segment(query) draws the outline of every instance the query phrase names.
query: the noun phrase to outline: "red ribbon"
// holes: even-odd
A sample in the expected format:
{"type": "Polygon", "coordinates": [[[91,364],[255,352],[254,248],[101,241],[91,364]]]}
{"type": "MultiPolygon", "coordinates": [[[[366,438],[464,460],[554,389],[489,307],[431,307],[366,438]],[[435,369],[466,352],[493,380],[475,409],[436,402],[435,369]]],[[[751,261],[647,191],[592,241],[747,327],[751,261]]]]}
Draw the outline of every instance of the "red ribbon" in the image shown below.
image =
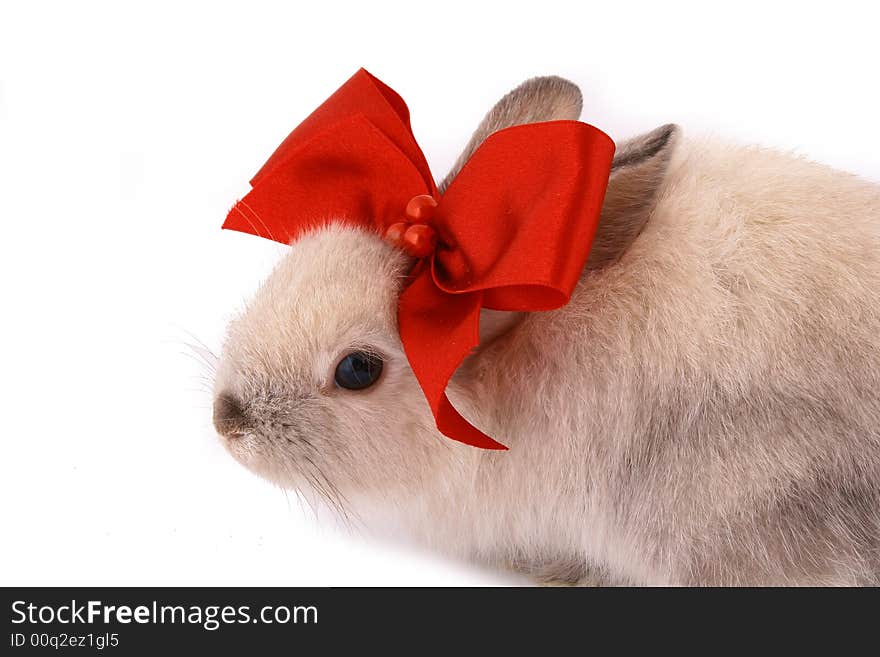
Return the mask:
{"type": "Polygon", "coordinates": [[[507,449],[462,418],[444,392],[456,368],[479,343],[480,308],[511,311],[551,310],[566,305],[582,271],[598,224],[614,150],[613,140],[597,128],[577,121],[556,121],[523,125],[500,130],[486,139],[440,198],[425,158],[413,136],[405,102],[390,88],[362,68],[303,122],[283,142],[251,181],[252,190],[232,208],[223,226],[289,244],[304,231],[330,220],[354,224],[393,238],[396,244],[408,246],[399,231],[416,223],[420,246],[409,252],[420,256],[397,307],[399,334],[412,369],[428,401],[439,430],[450,438],[485,449],[507,449]],[[418,207],[407,214],[407,205],[418,195],[428,195],[438,202],[418,207]]]}

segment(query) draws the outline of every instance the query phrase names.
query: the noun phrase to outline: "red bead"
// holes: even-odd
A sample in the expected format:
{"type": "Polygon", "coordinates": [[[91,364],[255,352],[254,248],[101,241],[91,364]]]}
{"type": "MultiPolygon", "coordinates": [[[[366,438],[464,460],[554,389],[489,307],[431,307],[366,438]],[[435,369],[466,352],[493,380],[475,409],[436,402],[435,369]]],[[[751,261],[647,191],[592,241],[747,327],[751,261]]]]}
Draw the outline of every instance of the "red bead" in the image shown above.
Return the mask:
{"type": "Polygon", "coordinates": [[[403,241],[404,235],[409,225],[405,222],[397,222],[387,227],[385,234],[385,239],[397,247],[403,247],[403,241]]]}
{"type": "Polygon", "coordinates": [[[405,211],[406,217],[413,222],[422,223],[427,223],[434,214],[434,210],[437,206],[437,202],[431,195],[417,195],[410,200],[407,205],[405,211]]]}
{"type": "Polygon", "coordinates": [[[437,240],[435,231],[430,226],[422,224],[416,224],[408,227],[404,233],[402,246],[407,253],[417,258],[423,258],[432,254],[436,245],[437,240]]]}

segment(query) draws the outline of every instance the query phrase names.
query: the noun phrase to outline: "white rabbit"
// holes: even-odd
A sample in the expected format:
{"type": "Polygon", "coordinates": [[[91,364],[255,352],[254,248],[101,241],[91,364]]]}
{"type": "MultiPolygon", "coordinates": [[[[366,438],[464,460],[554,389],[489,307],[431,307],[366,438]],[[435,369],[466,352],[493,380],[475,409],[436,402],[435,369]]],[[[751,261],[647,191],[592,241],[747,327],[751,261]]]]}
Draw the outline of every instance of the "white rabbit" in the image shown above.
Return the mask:
{"type": "MultiPolygon", "coordinates": [[[[230,453],[248,468],[281,485],[311,491],[375,531],[397,532],[447,554],[567,582],[660,585],[880,585],[880,185],[795,157],[759,148],[683,139],[671,124],[619,145],[594,248],[570,303],[557,311],[518,314],[483,311],[480,347],[459,369],[448,390],[452,403],[476,426],[506,444],[510,451],[483,451],[442,437],[403,353],[396,329],[397,300],[410,260],[372,233],[337,224],[298,238],[239,319],[230,326],[216,382],[215,425],[230,453]],[[338,364],[353,352],[377,379],[358,391],[339,386],[338,364]]],[[[575,86],[559,78],[535,78],[504,97],[481,124],[450,178],[491,132],[520,123],[579,118],[582,97],[575,86]]]]}

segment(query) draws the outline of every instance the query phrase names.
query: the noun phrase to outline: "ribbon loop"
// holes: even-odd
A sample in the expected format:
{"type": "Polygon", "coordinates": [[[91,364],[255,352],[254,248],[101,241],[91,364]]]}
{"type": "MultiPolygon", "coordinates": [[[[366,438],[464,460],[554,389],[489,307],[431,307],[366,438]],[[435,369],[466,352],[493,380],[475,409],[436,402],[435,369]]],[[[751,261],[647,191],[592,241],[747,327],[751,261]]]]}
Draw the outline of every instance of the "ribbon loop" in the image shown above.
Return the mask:
{"type": "Polygon", "coordinates": [[[457,367],[479,343],[479,320],[481,308],[516,311],[552,310],[567,303],[585,264],[598,223],[614,151],[613,141],[597,128],[577,121],[558,121],[517,126],[498,131],[483,142],[440,199],[425,159],[412,134],[406,103],[393,91],[362,68],[286,138],[250,183],[254,188],[232,208],[223,226],[290,244],[303,231],[327,221],[350,222],[374,231],[429,265],[415,270],[398,303],[398,329],[407,357],[442,434],[461,442],[486,449],[507,449],[464,419],[447,399],[446,388],[457,367]]]}

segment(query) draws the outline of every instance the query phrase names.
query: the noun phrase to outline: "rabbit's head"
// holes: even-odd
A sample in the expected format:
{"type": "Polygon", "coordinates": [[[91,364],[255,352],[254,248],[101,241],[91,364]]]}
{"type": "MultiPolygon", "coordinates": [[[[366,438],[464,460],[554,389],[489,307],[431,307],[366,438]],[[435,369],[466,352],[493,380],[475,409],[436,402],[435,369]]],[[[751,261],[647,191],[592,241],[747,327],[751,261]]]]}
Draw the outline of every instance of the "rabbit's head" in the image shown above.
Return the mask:
{"type": "MultiPolygon", "coordinates": [[[[504,454],[490,455],[447,439],[437,431],[433,417],[403,351],[396,329],[397,302],[411,262],[406,254],[366,230],[331,223],[296,239],[289,251],[241,315],[230,325],[215,385],[214,423],[227,450],[249,469],[285,487],[308,489],[339,505],[350,494],[414,490],[428,477],[467,458],[505,458],[504,454]]],[[[616,258],[638,233],[647,214],[653,168],[662,169],[674,129],[667,126],[619,150],[603,216],[588,267],[601,267],[616,258]]],[[[503,98],[484,119],[449,176],[440,185],[441,192],[484,139],[496,130],[523,123],[578,118],[581,107],[580,91],[572,83],[553,77],[531,79],[503,98]]],[[[481,324],[481,345],[514,328],[521,319],[520,314],[485,311],[481,324]]]]}

